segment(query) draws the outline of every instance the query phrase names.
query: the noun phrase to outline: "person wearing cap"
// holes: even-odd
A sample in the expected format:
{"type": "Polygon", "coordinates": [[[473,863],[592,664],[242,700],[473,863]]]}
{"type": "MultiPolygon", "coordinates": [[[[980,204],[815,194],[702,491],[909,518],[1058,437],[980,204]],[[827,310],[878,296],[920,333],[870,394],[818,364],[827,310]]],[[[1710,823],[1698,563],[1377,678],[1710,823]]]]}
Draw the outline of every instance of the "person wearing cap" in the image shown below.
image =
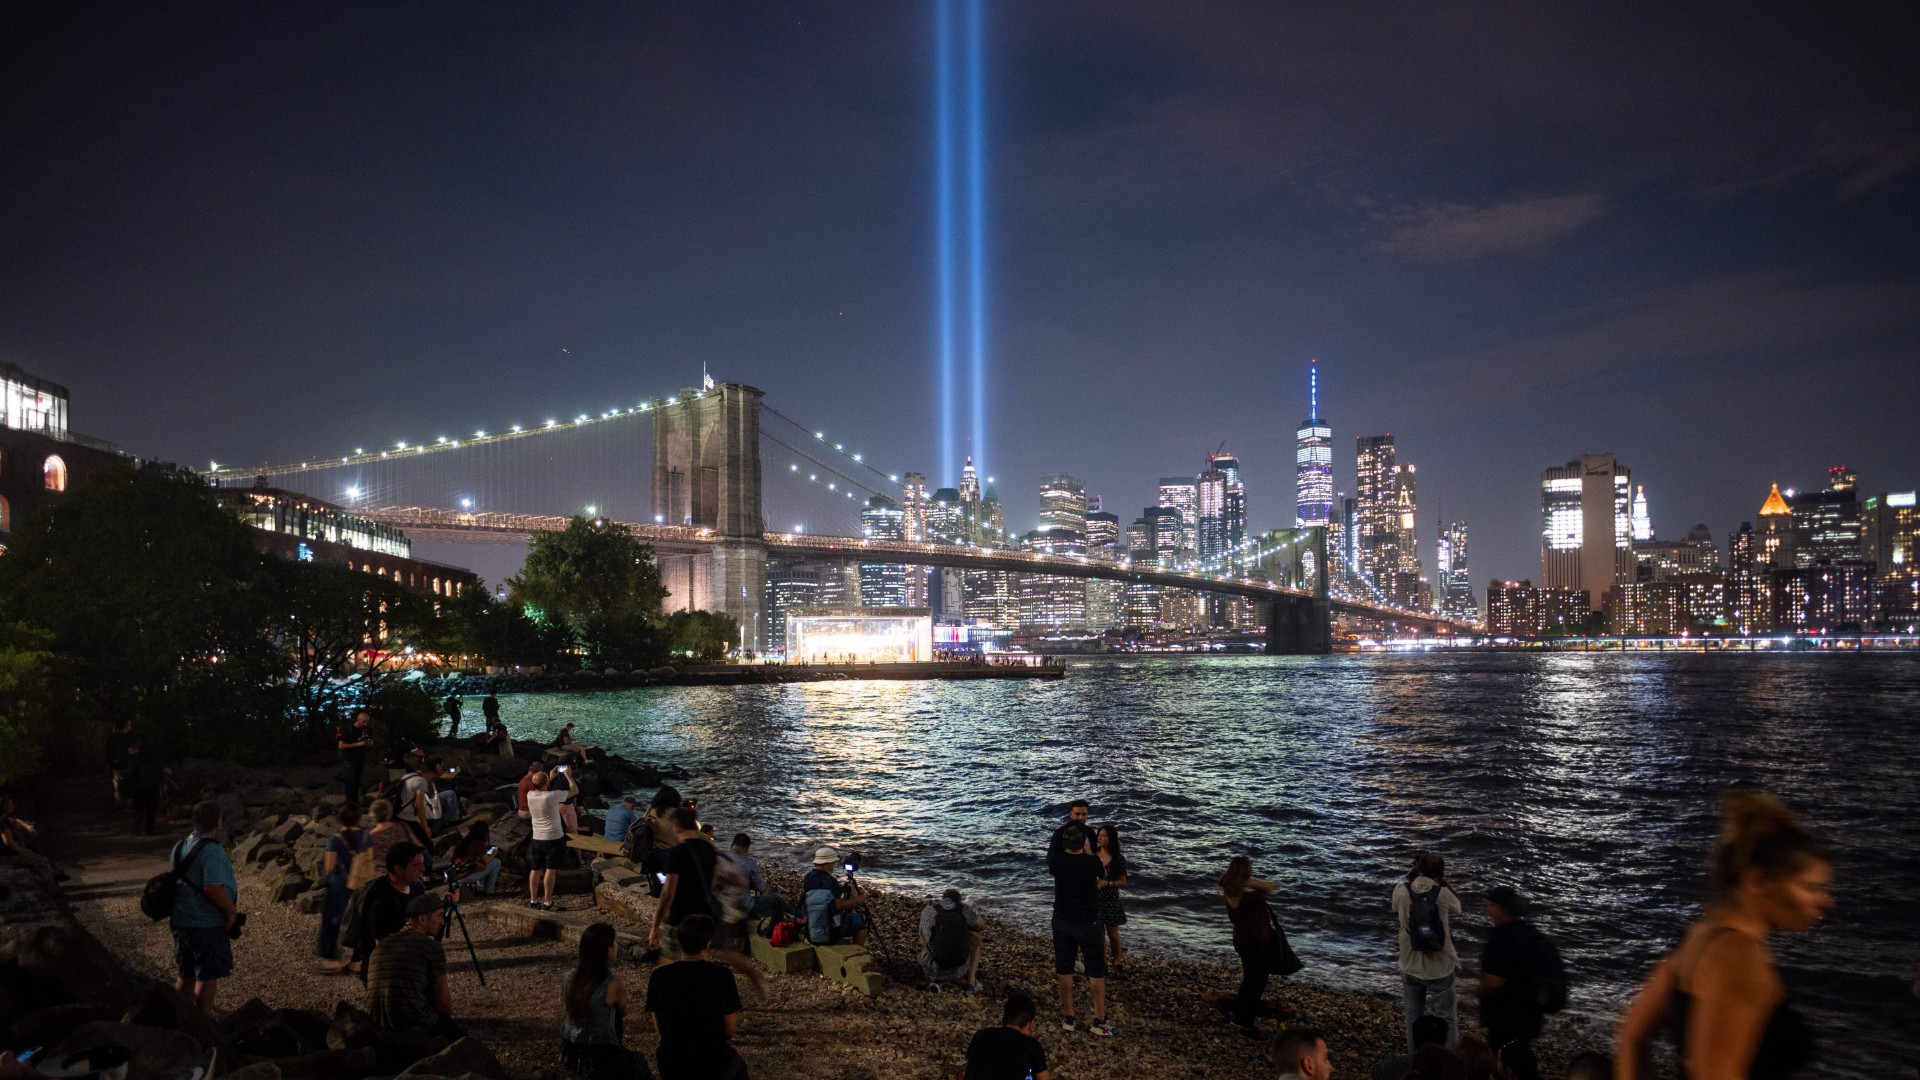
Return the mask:
{"type": "Polygon", "coordinates": [[[608,810],[605,820],[604,837],[607,841],[623,844],[628,833],[639,816],[636,796],[630,793],[623,796],[620,801],[608,810]]]}
{"type": "Polygon", "coordinates": [[[813,869],[803,878],[803,899],[807,917],[808,939],[814,945],[832,944],[847,940],[864,946],[867,938],[867,919],[861,912],[867,902],[864,892],[849,882],[842,882],[835,878],[834,870],[841,857],[832,846],[816,849],[813,859],[813,869]]]}
{"type": "Polygon", "coordinates": [[[402,928],[380,940],[368,963],[369,1012],[377,1026],[398,1033],[424,1034],[456,1041],[465,1032],[451,1020],[452,1002],[445,953],[438,937],[445,926],[446,894],[435,891],[412,897],[405,908],[407,921],[402,928]]]}
{"type": "Polygon", "coordinates": [[[938,902],[928,904],[920,914],[919,929],[923,944],[921,966],[931,989],[937,990],[941,982],[958,980],[967,992],[977,994],[985,989],[977,977],[982,945],[982,923],[976,911],[964,903],[962,892],[949,887],[938,902]],[[936,955],[936,945],[943,955],[936,955]]]}
{"type": "Polygon", "coordinates": [[[1530,906],[1524,897],[1511,886],[1501,885],[1487,891],[1484,905],[1492,925],[1483,948],[1480,978],[1474,990],[1481,1003],[1481,1020],[1496,1055],[1516,1080],[1538,1080],[1540,1074],[1531,1043],[1540,1035],[1544,1022],[1541,988],[1556,980],[1564,984],[1565,974],[1554,944],[1525,918],[1530,906]]]}

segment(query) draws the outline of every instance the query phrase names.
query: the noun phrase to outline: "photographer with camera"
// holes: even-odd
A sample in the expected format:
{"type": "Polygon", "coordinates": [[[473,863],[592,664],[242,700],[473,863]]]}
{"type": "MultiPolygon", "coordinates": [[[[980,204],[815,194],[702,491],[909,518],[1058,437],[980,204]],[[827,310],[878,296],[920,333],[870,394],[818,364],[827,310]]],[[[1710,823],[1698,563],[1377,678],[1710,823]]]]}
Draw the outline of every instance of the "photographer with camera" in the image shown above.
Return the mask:
{"type": "Polygon", "coordinates": [[[864,913],[867,898],[854,879],[860,864],[860,856],[852,853],[844,861],[834,847],[822,847],[815,852],[812,870],[803,878],[803,900],[806,912],[809,941],[815,945],[834,944],[849,940],[863,946],[867,943],[868,919],[864,913]],[[833,877],[836,864],[846,871],[847,878],[844,883],[833,877]]]}
{"type": "Polygon", "coordinates": [[[453,1041],[466,1034],[450,1017],[452,1002],[445,953],[438,938],[446,925],[446,910],[452,901],[439,892],[424,892],[409,899],[404,910],[405,924],[380,940],[368,963],[369,1012],[377,1026],[397,1033],[422,1034],[453,1041]]]}
{"type": "Polygon", "coordinates": [[[233,867],[218,837],[223,821],[222,810],[214,801],[201,801],[192,810],[193,832],[176,844],[169,859],[174,882],[174,904],[170,919],[176,969],[176,989],[191,998],[204,1016],[212,1017],[219,980],[231,975],[234,966],[231,942],[239,936],[245,917],[237,908],[237,883],[233,867]]]}
{"type": "Polygon", "coordinates": [[[531,821],[530,869],[528,877],[529,907],[538,910],[559,910],[553,899],[557,875],[566,852],[566,834],[562,813],[562,803],[578,791],[569,766],[561,765],[548,777],[546,791],[531,791],[526,799],[531,821]]]}

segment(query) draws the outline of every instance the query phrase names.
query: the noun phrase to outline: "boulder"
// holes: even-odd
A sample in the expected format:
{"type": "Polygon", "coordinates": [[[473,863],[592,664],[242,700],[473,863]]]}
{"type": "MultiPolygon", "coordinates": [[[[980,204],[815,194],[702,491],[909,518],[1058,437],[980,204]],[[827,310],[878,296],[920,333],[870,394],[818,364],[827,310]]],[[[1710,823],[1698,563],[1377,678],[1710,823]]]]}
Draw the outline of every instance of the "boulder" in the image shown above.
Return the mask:
{"type": "Polygon", "coordinates": [[[120,1018],[121,1023],[179,1031],[192,1038],[203,1047],[220,1050],[224,1054],[232,1051],[232,1045],[220,1026],[202,1014],[192,1001],[168,984],[153,982],[137,993],[136,999],[120,1018]]]}
{"type": "Polygon", "coordinates": [[[488,1048],[478,1038],[467,1036],[452,1043],[442,1050],[418,1061],[401,1073],[400,1077],[415,1077],[428,1074],[455,1077],[475,1073],[489,1080],[506,1080],[506,1071],[488,1048]]]}
{"type": "Polygon", "coordinates": [[[11,1029],[11,1045],[23,1047],[52,1045],[58,1043],[77,1028],[92,1022],[119,1020],[124,1011],[121,1007],[87,1002],[73,1002],[36,1009],[20,1016],[13,1022],[11,1029]]]}
{"type": "Polygon", "coordinates": [[[290,1059],[282,1059],[277,1063],[281,1080],[357,1080],[372,1073],[377,1061],[377,1053],[372,1047],[347,1050],[326,1050],[290,1059]]]}
{"type": "Polygon", "coordinates": [[[221,1030],[230,1038],[266,1023],[273,1018],[274,1010],[257,997],[249,999],[219,1022],[221,1030]]]}
{"type": "Polygon", "coordinates": [[[214,800],[221,810],[223,818],[222,832],[228,842],[246,832],[251,824],[245,804],[239,795],[231,791],[226,791],[214,800]]]}
{"type": "Polygon", "coordinates": [[[327,891],[322,888],[314,888],[300,894],[296,899],[296,910],[305,915],[320,915],[324,913],[327,895],[327,891]]]}
{"type": "Polygon", "coordinates": [[[132,1067],[129,1073],[130,1080],[140,1080],[145,1077],[172,1078],[207,1059],[207,1049],[185,1033],[156,1027],[102,1021],[82,1025],[46,1055],[51,1060],[89,1047],[114,1046],[127,1049],[132,1054],[132,1067]]]}
{"type": "Polygon", "coordinates": [[[310,826],[310,820],[299,816],[293,816],[271,830],[269,835],[278,843],[289,846],[299,839],[310,826]]]}
{"type": "Polygon", "coordinates": [[[233,1071],[222,1074],[222,1080],[283,1080],[283,1075],[278,1065],[272,1062],[258,1062],[233,1071]]]}
{"type": "Polygon", "coordinates": [[[272,900],[276,903],[287,903],[312,889],[312,882],[296,868],[290,867],[287,872],[273,888],[272,900]]]}
{"type": "Polygon", "coordinates": [[[86,1001],[126,1008],[135,998],[135,983],[122,964],[90,934],[73,925],[50,925],[35,928],[0,946],[0,967],[8,991],[15,999],[45,1006],[86,1001]]]}

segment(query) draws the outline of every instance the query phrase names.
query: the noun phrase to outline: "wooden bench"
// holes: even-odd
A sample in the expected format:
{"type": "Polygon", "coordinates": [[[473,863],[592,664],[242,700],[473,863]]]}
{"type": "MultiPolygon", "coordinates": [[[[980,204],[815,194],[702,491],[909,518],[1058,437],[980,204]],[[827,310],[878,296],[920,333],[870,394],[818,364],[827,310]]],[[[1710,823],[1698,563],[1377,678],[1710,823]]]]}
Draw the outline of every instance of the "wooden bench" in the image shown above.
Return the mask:
{"type": "Polygon", "coordinates": [[[609,840],[603,836],[584,834],[572,834],[567,837],[567,847],[603,855],[621,855],[624,846],[622,842],[609,840]]]}

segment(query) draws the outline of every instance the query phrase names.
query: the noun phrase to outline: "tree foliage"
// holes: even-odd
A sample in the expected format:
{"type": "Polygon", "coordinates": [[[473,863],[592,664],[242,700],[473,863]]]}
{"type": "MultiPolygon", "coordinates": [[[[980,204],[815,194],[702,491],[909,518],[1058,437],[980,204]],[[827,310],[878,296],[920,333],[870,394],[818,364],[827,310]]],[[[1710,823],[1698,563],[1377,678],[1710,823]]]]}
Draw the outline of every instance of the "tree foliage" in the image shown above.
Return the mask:
{"type": "Polygon", "coordinates": [[[563,629],[591,666],[654,664],[667,653],[668,637],[659,625],[659,611],[667,595],[649,548],[621,524],[575,516],[564,531],[536,536],[521,573],[508,580],[511,601],[529,611],[545,626],[563,629]]]}
{"type": "Polygon", "coordinates": [[[265,569],[267,608],[264,630],[279,647],[288,668],[289,685],[304,721],[322,730],[337,713],[341,704],[364,696],[367,684],[389,670],[405,645],[436,623],[431,603],[386,578],[349,569],[341,565],[268,560],[265,569]]]}
{"type": "Polygon", "coordinates": [[[42,762],[42,746],[53,739],[62,717],[62,694],[55,677],[57,658],[50,650],[50,634],[19,624],[0,625],[0,786],[37,772],[42,762]]]}
{"type": "Polygon", "coordinates": [[[674,613],[668,619],[668,630],[673,652],[704,661],[716,661],[725,657],[730,649],[738,643],[739,627],[737,620],[723,613],[704,611],[683,611],[674,613]]]}

